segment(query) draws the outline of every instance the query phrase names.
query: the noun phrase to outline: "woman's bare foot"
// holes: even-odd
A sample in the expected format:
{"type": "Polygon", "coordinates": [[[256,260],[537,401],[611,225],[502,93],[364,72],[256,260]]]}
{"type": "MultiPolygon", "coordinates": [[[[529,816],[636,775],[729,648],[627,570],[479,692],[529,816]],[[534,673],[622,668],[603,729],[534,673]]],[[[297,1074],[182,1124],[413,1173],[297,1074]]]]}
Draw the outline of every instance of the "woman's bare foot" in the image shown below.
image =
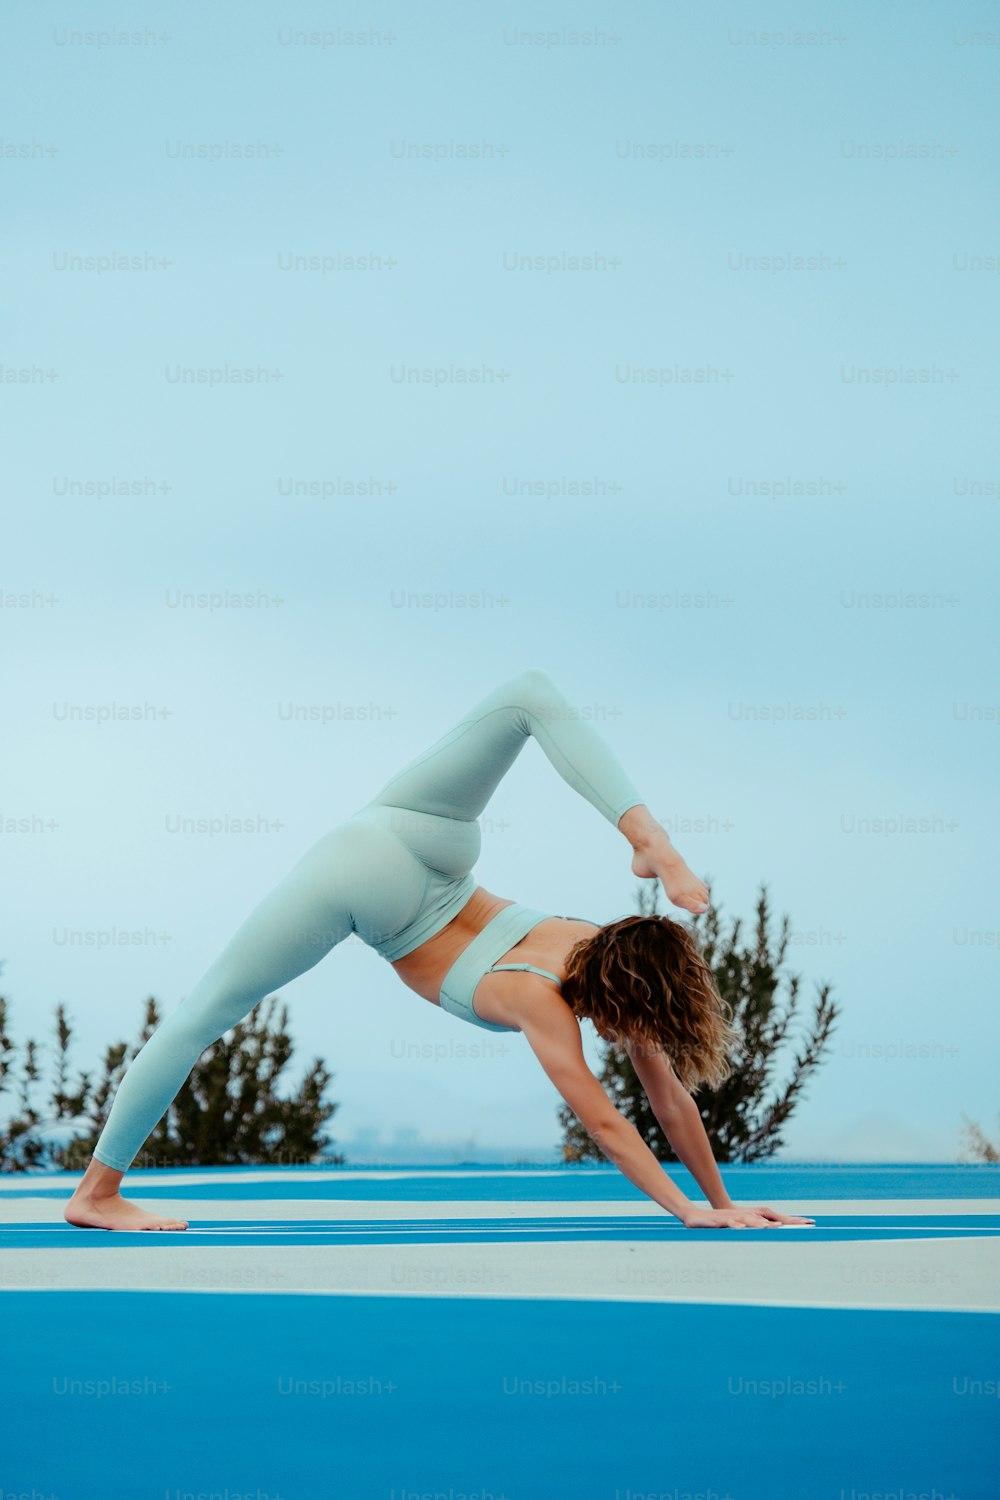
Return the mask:
{"type": "Polygon", "coordinates": [[[148,1212],[121,1197],[119,1191],[125,1172],[112,1168],[93,1156],[64,1209],[64,1219],[74,1226],[127,1231],[158,1230],[185,1230],[188,1226],[187,1221],[148,1212]]]}
{"type": "Polygon", "coordinates": [[[702,914],[709,909],[709,889],[689,868],[665,834],[663,839],[636,850],[631,866],[633,873],[642,878],[659,877],[669,900],[673,904],[694,914],[702,914]]]}
{"type": "Polygon", "coordinates": [[[64,1219],[74,1226],[125,1231],[162,1230],[185,1230],[188,1226],[187,1221],[148,1212],[123,1198],[117,1192],[99,1197],[74,1193],[65,1206],[64,1219]]]}

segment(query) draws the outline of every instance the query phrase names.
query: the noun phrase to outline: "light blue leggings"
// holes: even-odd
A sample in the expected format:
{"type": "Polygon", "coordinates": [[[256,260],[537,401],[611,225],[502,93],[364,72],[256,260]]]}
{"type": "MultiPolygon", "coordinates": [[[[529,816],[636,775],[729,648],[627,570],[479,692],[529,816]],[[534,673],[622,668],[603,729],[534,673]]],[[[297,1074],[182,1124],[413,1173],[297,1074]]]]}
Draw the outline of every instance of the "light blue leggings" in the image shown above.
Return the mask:
{"type": "Polygon", "coordinates": [[[528,737],[534,737],[562,778],[613,824],[642,798],[599,733],[572,706],[544,672],[529,669],[507,680],[466,712],[451,729],[389,781],[372,801],[318,840],[252,912],[192,990],[154,1032],[126,1071],[95,1149],[96,1160],[125,1172],[206,1048],[244,1018],[262,999],[308,970],[353,931],[391,962],[426,942],[462,909],[477,886],[471,872],[481,848],[478,818],[528,737]]]}

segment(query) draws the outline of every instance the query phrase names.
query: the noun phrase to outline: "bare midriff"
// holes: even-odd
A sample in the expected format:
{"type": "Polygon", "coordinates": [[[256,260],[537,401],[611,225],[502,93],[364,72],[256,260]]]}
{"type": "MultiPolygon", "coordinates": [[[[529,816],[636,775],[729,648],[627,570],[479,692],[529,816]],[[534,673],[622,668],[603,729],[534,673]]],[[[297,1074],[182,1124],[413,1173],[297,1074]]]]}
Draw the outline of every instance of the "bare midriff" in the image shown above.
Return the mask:
{"type": "MultiPolygon", "coordinates": [[[[512,900],[496,896],[478,885],[469,900],[459,913],[437,933],[408,954],[390,964],[406,985],[431,1003],[440,1004],[441,985],[452,965],[472,940],[502,908],[514,904],[512,900]]],[[[539,923],[495,962],[531,962],[564,976],[562,965],[564,958],[574,944],[596,929],[596,925],[579,920],[552,916],[539,923]]]]}

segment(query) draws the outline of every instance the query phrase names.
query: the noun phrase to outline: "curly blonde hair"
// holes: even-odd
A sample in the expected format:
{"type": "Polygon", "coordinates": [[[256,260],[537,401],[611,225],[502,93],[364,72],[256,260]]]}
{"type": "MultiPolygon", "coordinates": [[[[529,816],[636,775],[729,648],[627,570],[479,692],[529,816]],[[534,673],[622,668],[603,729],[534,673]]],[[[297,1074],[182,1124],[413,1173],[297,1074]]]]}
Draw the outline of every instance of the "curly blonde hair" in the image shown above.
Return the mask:
{"type": "Polygon", "coordinates": [[[590,1019],[599,1031],[668,1055],[681,1084],[690,1093],[702,1084],[716,1088],[732,1074],[731,1051],[738,1038],[713,974],[688,927],[663,915],[633,915],[603,925],[595,934],[578,942],[568,953],[562,995],[578,1017],[590,1019]]]}

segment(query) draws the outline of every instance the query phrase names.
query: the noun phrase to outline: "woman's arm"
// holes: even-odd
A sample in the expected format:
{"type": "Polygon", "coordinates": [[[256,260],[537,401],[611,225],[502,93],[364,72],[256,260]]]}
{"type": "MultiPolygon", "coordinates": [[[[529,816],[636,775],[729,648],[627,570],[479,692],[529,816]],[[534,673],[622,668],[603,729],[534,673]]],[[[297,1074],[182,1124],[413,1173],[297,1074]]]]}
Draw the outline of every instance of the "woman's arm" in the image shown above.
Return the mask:
{"type": "Polygon", "coordinates": [[[690,1171],[714,1208],[733,1207],[732,1201],[724,1185],[696,1103],[680,1083],[666,1055],[661,1052],[650,1052],[640,1044],[626,1043],[625,1048],[655,1117],[679,1159],[690,1171]]]}
{"type": "Polygon", "coordinates": [[[688,1227],[767,1227],[768,1219],[751,1209],[700,1210],[674,1184],[631,1123],[616,1110],[584,1059],[578,1022],[564,1002],[552,996],[552,1003],[535,1006],[531,1017],[519,1018],[522,1030],[544,1070],[603,1153],[641,1191],[688,1227]]]}
{"type": "MultiPolygon", "coordinates": [[[[660,1052],[651,1052],[640,1044],[626,1043],[626,1050],[656,1118],[675,1153],[695,1178],[713,1209],[731,1210],[736,1207],[725,1188],[696,1102],[679,1082],[667,1056],[660,1052]]],[[[754,1205],[756,1212],[774,1224],[811,1224],[814,1220],[780,1214],[766,1206],[754,1205]]]]}

